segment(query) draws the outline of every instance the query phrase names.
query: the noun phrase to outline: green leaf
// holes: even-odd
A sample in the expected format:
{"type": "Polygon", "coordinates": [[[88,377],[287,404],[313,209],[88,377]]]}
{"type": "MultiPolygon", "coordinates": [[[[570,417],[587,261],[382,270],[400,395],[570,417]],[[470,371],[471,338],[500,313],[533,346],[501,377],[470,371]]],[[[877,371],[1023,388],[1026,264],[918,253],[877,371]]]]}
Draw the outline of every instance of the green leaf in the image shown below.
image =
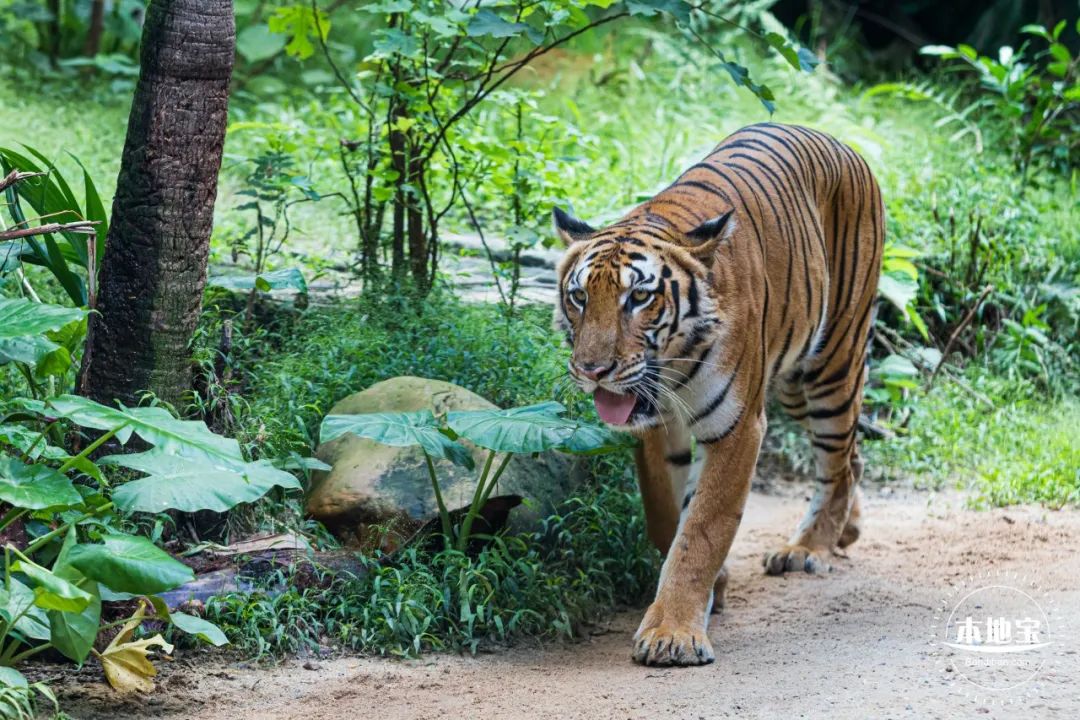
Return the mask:
{"type": "Polygon", "coordinates": [[[27,679],[18,671],[10,667],[0,667],[0,688],[14,688],[24,690],[29,687],[27,679]]]}
{"type": "Polygon", "coordinates": [[[959,57],[958,51],[953,47],[941,45],[928,45],[919,49],[921,55],[936,56],[946,59],[950,59],[959,57]]]}
{"type": "Polygon", "coordinates": [[[915,297],[918,291],[918,283],[905,276],[896,276],[884,274],[879,278],[878,292],[901,311],[905,311],[908,305],[915,297]]]}
{"type": "Polygon", "coordinates": [[[30,581],[35,596],[34,605],[47,610],[58,610],[64,612],[82,613],[92,601],[92,596],[74,584],[36,563],[20,560],[12,564],[12,571],[23,573],[30,581]]]}
{"type": "Polygon", "coordinates": [[[379,413],[348,415],[329,415],[324,418],[320,431],[320,442],[328,442],[348,433],[392,446],[403,447],[419,445],[432,457],[445,459],[473,470],[474,462],[470,453],[465,447],[453,441],[443,433],[430,410],[410,413],[379,413]]]}
{"type": "Polygon", "coordinates": [[[48,640],[50,636],[50,629],[46,611],[35,605],[35,595],[32,589],[16,578],[8,576],[7,580],[9,588],[0,583],[0,613],[4,614],[9,619],[18,617],[14,627],[20,633],[26,637],[39,640],[48,640]]]}
{"type": "Polygon", "coordinates": [[[482,37],[505,38],[515,37],[525,33],[531,34],[532,28],[524,23],[507,21],[492,10],[487,8],[482,8],[471,17],[466,29],[467,35],[471,37],[482,37]]]}
{"type": "Polygon", "coordinates": [[[626,7],[631,16],[646,17],[651,17],[661,13],[671,14],[678,22],[687,23],[690,19],[690,5],[684,0],[627,0],[626,7]]]}
{"type": "Polygon", "coordinates": [[[35,335],[49,331],[59,330],[70,323],[82,320],[89,312],[83,309],[33,302],[26,299],[16,299],[0,298],[0,339],[35,335]]]}
{"type": "Polygon", "coordinates": [[[193,458],[167,453],[157,448],[144,453],[115,455],[102,459],[100,463],[118,465],[146,473],[146,477],[126,483],[115,490],[112,499],[119,508],[127,512],[138,511],[156,513],[172,509],[190,512],[205,510],[224,512],[241,503],[256,501],[273,488],[301,489],[299,481],[290,473],[277,469],[267,461],[252,463],[234,463],[214,462],[205,458],[193,458]]]}
{"type": "Polygon", "coordinates": [[[632,437],[623,433],[616,433],[605,427],[590,424],[580,423],[574,430],[571,436],[556,448],[564,452],[576,454],[593,455],[606,453],[634,446],[636,442],[632,437]]]}
{"type": "Polygon", "coordinates": [[[290,38],[284,49],[292,57],[302,60],[309,58],[314,52],[313,38],[319,38],[325,43],[330,27],[330,20],[328,15],[320,9],[316,17],[311,7],[305,4],[278,8],[268,20],[268,27],[271,32],[286,35],[290,38]]]}
{"type": "Polygon", "coordinates": [[[86,576],[103,584],[114,591],[141,594],[156,594],[191,581],[194,577],[193,571],[156,546],[147,538],[121,534],[105,535],[102,544],[79,544],[70,551],[70,563],[86,576]]]}
{"type": "Polygon", "coordinates": [[[774,32],[770,32],[765,37],[766,42],[776,50],[793,68],[806,72],[812,71],[819,63],[818,58],[811,52],[805,48],[796,48],[781,34],[774,32]]]}
{"type": "Polygon", "coordinates": [[[915,377],[918,375],[918,371],[914,364],[907,358],[899,355],[894,354],[888,356],[875,365],[874,370],[875,374],[882,376],[915,377]]]}
{"type": "Polygon", "coordinates": [[[37,376],[43,378],[52,375],[61,375],[71,367],[71,355],[67,349],[42,336],[24,336],[24,337],[0,339],[0,365],[12,362],[24,363],[34,369],[37,376]]]}
{"type": "Polygon", "coordinates": [[[89,579],[69,564],[70,552],[76,545],[76,533],[73,525],[69,530],[63,546],[53,567],[54,574],[70,582],[91,595],[91,601],[81,613],[63,612],[51,609],[47,614],[50,628],[50,641],[57,650],[77,663],[82,663],[89,653],[98,634],[101,612],[101,600],[97,583],[89,579]]]}
{"type": "Polygon", "coordinates": [[[571,438],[578,426],[575,422],[559,416],[566,409],[557,402],[547,402],[536,405],[505,410],[458,411],[449,413],[447,419],[449,427],[456,433],[481,447],[500,452],[523,453],[535,453],[559,447],[571,438]]]}
{"type": "Polygon", "coordinates": [[[273,33],[267,25],[258,24],[247,27],[237,35],[237,53],[248,63],[256,63],[273,57],[286,48],[286,40],[282,35],[273,33]]]}
{"type": "Polygon", "coordinates": [[[62,395],[49,401],[47,406],[59,416],[70,420],[81,426],[107,431],[124,426],[116,436],[121,443],[126,443],[133,433],[165,452],[209,459],[243,462],[243,456],[236,440],[212,433],[203,422],[178,420],[162,407],[112,408],[80,396],[62,395]]]}
{"type": "Polygon", "coordinates": [[[68,478],[57,471],[44,465],[26,465],[12,458],[0,456],[0,500],[16,507],[37,510],[48,508],[57,509],[82,505],[82,497],[68,478]]]}
{"type": "Polygon", "coordinates": [[[208,621],[195,616],[180,612],[174,612],[170,615],[172,624],[181,630],[215,646],[220,646],[228,644],[228,639],[219,627],[208,621]]]}
{"type": "Polygon", "coordinates": [[[396,55],[407,58],[415,57],[420,51],[420,44],[414,36],[407,34],[396,28],[389,28],[378,31],[375,35],[373,47],[376,52],[389,57],[396,55]]]}
{"type": "Polygon", "coordinates": [[[257,289],[263,292],[274,290],[292,289],[304,294],[308,293],[308,287],[302,272],[296,268],[287,268],[252,276],[223,276],[208,279],[208,283],[213,286],[235,291],[257,289]]]}

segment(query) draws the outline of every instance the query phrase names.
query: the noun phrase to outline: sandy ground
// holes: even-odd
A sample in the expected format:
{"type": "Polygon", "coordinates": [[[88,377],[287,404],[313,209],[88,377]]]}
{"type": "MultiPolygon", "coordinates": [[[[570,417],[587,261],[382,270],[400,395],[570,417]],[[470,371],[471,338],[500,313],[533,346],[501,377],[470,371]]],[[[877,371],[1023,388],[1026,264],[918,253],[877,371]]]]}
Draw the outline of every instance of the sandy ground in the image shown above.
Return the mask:
{"type": "Polygon", "coordinates": [[[1080,718],[1080,582],[1080,512],[1017,508],[978,513],[963,509],[959,498],[918,494],[868,494],[863,537],[827,576],[765,577],[759,558],[790,531],[806,506],[801,487],[782,495],[753,494],[732,555],[728,606],[709,626],[717,658],[713,665],[689,669],[646,668],[632,664],[628,653],[641,611],[622,612],[587,641],[574,644],[527,644],[475,657],[436,654],[413,662],[350,657],[321,661],[292,660],[271,669],[221,661],[203,653],[182,658],[163,670],[156,693],[121,701],[100,682],[99,671],[91,667],[53,683],[72,718],[377,718],[384,720],[449,717],[491,720],[537,718],[913,718],[1080,718]],[[1031,593],[1052,619],[1046,662],[1033,680],[1004,693],[984,690],[959,676],[931,636],[939,607],[954,604],[954,585],[1031,585],[1039,589],[1031,593]]]}

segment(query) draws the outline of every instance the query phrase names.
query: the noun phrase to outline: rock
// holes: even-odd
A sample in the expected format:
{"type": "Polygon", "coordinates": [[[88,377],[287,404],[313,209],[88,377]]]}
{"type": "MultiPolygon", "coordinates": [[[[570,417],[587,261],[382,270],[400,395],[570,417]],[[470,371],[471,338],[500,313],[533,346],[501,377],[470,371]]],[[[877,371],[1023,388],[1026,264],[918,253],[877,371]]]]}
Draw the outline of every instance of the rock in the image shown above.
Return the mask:
{"type": "MultiPolygon", "coordinates": [[[[421,449],[417,447],[393,447],[348,435],[319,446],[315,456],[333,467],[329,472],[314,472],[306,504],[307,513],[344,539],[356,538],[362,546],[371,546],[376,540],[388,549],[437,515],[437,506],[421,449]]],[[[534,527],[538,519],[547,515],[585,479],[585,465],[580,459],[550,451],[537,457],[515,456],[504,471],[492,499],[517,495],[532,501],[511,511],[510,523],[516,530],[534,527]]],[[[357,414],[377,412],[412,412],[429,409],[438,415],[453,410],[495,409],[495,405],[473,392],[444,381],[404,376],[380,382],[335,404],[328,414],[357,414]]],[[[451,511],[469,506],[488,451],[465,443],[471,449],[477,468],[474,472],[441,459],[434,462],[445,502],[451,511]]]]}

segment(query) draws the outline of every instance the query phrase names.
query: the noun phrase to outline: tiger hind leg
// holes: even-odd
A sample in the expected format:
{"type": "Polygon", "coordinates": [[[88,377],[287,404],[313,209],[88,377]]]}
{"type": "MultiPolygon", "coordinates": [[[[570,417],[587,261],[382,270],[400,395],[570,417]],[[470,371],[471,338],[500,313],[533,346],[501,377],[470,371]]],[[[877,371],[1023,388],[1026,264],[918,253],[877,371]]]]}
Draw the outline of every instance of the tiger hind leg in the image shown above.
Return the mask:
{"type": "Polygon", "coordinates": [[[790,385],[786,388],[788,396],[786,406],[794,418],[808,426],[814,450],[817,486],[806,515],[788,542],[777,550],[765,555],[763,562],[767,573],[776,575],[791,571],[814,573],[827,572],[831,567],[828,559],[835,549],[848,546],[858,538],[860,513],[857,484],[861,478],[863,465],[856,446],[857,421],[860,409],[864,373],[860,363],[857,369],[838,379],[835,374],[823,373],[829,382],[817,383],[802,379],[804,402],[803,407],[788,407],[797,396],[790,385]]]}

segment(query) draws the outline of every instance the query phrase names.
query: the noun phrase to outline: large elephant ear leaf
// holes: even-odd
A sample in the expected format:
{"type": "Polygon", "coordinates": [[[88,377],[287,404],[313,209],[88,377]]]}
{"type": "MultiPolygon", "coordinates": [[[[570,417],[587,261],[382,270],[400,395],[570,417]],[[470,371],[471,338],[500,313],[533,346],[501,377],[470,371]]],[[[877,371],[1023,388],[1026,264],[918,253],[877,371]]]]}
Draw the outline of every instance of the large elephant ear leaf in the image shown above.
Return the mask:
{"type": "Polygon", "coordinates": [[[447,460],[470,469],[474,469],[474,461],[468,450],[445,434],[430,410],[406,413],[378,413],[347,415],[330,415],[324,418],[320,432],[320,442],[328,442],[347,434],[373,440],[382,444],[399,447],[420,446],[429,456],[447,460]]]}
{"type": "Polygon", "coordinates": [[[224,512],[241,503],[256,501],[275,487],[298,490],[302,487],[293,475],[275,467],[265,460],[251,463],[212,462],[203,457],[194,458],[162,452],[158,447],[144,453],[107,456],[100,461],[102,465],[118,465],[146,473],[145,477],[125,483],[115,490],[112,497],[117,506],[124,511],[161,512],[172,510],[191,512],[206,510],[224,512]]]}
{"type": "Polygon", "coordinates": [[[236,440],[212,433],[204,422],[179,420],[162,407],[110,407],[80,396],[63,395],[49,400],[48,405],[58,416],[68,419],[81,426],[105,431],[122,428],[116,436],[121,443],[126,443],[133,433],[165,452],[180,454],[190,457],[202,457],[216,461],[243,462],[243,456],[236,440]]]}
{"type": "Polygon", "coordinates": [[[557,402],[546,402],[541,404],[506,410],[451,411],[447,417],[448,425],[454,432],[481,447],[499,452],[520,453],[536,453],[559,447],[572,437],[578,426],[577,422],[561,417],[566,408],[557,402]]]}
{"type": "Polygon", "coordinates": [[[556,449],[568,453],[586,455],[597,455],[632,447],[636,444],[632,436],[622,433],[615,432],[605,427],[586,423],[579,423],[571,435],[556,449]]]}

